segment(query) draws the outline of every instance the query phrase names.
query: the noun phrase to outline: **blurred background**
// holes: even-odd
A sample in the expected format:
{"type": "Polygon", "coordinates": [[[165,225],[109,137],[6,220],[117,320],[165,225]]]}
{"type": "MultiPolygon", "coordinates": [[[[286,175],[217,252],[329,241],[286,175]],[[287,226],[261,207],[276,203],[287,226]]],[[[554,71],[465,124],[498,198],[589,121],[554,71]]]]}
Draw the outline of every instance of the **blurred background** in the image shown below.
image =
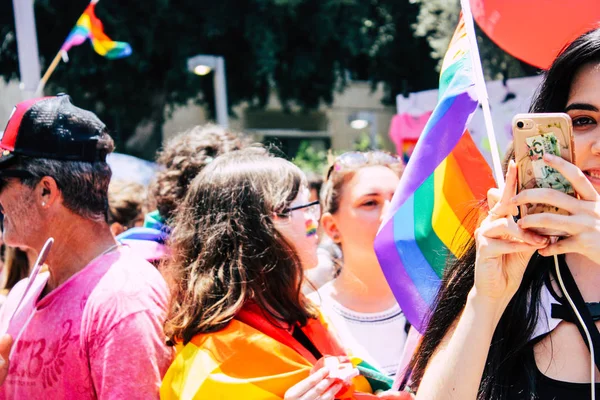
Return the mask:
{"type": "MultiPolygon", "coordinates": [[[[131,43],[132,55],[115,61],[96,54],[87,43],[70,49],[68,62],[60,62],[45,88],[45,95],[68,92],[76,105],[95,111],[110,128],[119,152],[151,160],[164,142],[178,132],[209,121],[215,121],[234,130],[252,134],[255,140],[278,145],[286,156],[297,161],[304,169],[319,171],[330,148],[335,152],[375,147],[401,153],[402,145],[390,130],[393,117],[407,112],[416,120],[435,105],[440,63],[457,22],[460,9],[458,0],[133,0],[126,1],[102,0],[96,5],[96,13],[110,39],[131,43]]],[[[32,88],[21,84],[20,75],[36,67],[34,62],[20,66],[15,20],[37,34],[25,39],[38,48],[41,74],[45,71],[88,3],[84,0],[37,0],[33,2],[34,20],[24,18],[19,8],[31,8],[31,0],[0,0],[0,130],[4,127],[14,104],[33,94],[32,88]]],[[[517,78],[536,75],[538,70],[510,56],[494,44],[477,28],[482,61],[487,80],[500,82],[497,96],[500,104],[518,93],[505,83],[517,78]]]]}

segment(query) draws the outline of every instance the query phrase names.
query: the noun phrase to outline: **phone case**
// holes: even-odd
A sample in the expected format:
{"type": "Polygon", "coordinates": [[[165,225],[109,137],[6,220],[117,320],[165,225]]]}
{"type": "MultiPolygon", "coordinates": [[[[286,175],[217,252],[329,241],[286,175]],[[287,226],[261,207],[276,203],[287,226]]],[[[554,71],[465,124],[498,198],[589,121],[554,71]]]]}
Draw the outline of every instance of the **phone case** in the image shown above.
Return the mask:
{"type": "MultiPolygon", "coordinates": [[[[555,169],[548,166],[542,159],[543,155],[548,153],[556,155],[574,164],[572,124],[570,117],[563,113],[540,113],[538,114],[519,114],[514,117],[512,122],[516,165],[518,170],[518,183],[517,192],[527,189],[536,188],[551,188],[576,197],[573,187],[567,179],[555,169]]],[[[520,210],[521,216],[546,212],[568,215],[568,211],[544,204],[521,205],[520,210]]],[[[564,236],[566,232],[543,229],[535,230],[539,234],[551,236],[564,236]]]]}

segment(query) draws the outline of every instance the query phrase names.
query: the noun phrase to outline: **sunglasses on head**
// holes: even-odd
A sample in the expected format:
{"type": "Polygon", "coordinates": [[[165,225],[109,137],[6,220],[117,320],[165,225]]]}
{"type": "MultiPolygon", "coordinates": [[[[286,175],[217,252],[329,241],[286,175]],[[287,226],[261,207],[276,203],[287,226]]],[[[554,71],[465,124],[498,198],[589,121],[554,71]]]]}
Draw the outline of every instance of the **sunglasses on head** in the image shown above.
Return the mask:
{"type": "Polygon", "coordinates": [[[371,162],[375,165],[399,165],[403,166],[404,164],[403,160],[399,157],[383,151],[360,152],[346,152],[337,157],[334,162],[330,167],[326,176],[326,180],[329,180],[332,173],[344,170],[346,168],[353,168],[365,165],[371,162]]]}

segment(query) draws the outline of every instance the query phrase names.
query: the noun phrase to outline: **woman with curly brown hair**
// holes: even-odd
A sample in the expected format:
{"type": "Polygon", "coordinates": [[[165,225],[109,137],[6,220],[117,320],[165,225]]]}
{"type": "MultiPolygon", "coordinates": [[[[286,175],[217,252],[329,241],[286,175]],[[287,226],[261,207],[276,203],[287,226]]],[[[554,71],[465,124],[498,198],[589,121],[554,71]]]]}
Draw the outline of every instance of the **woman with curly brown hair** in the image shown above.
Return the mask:
{"type": "Polygon", "coordinates": [[[196,126],[174,137],[159,154],[156,161],[159,166],[159,170],[150,190],[156,204],[158,213],[165,222],[173,218],[175,210],[184,198],[190,183],[198,174],[218,156],[232,151],[241,149],[248,144],[246,139],[242,136],[229,131],[217,125],[211,124],[196,126]]]}
{"type": "Polygon", "coordinates": [[[318,399],[349,398],[354,395],[352,386],[370,392],[368,381],[362,376],[352,378],[356,371],[348,361],[345,352],[327,329],[317,310],[302,294],[303,267],[316,263],[317,238],[314,233],[318,216],[315,203],[308,202],[309,192],[304,174],[290,162],[270,155],[263,149],[250,148],[218,157],[193,180],[175,218],[171,238],[173,257],[166,269],[172,286],[172,302],[165,326],[167,336],[172,344],[177,344],[179,352],[164,379],[161,389],[161,399],[176,399],[318,399]]]}
{"type": "Polygon", "coordinates": [[[233,133],[213,124],[209,124],[201,126],[196,126],[175,136],[158,155],[157,163],[159,168],[155,179],[150,186],[148,204],[151,211],[155,206],[157,209],[145,215],[143,227],[134,227],[120,234],[117,239],[132,248],[147,260],[158,266],[168,253],[168,249],[165,245],[170,231],[169,226],[177,208],[184,198],[190,183],[198,173],[220,155],[235,150],[241,149],[247,145],[247,140],[242,136],[233,133]]]}

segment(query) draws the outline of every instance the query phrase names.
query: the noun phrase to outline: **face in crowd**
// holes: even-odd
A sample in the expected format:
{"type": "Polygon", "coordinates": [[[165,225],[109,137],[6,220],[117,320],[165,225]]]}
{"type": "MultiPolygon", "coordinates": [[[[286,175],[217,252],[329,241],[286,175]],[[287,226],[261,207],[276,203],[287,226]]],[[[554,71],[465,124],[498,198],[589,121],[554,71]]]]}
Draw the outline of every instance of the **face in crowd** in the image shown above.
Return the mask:
{"type": "Polygon", "coordinates": [[[317,231],[319,215],[319,205],[315,204],[307,206],[310,202],[310,193],[308,187],[303,187],[295,199],[291,202],[287,212],[276,216],[274,220],[275,227],[278,231],[294,248],[297,253],[303,268],[308,269],[315,267],[318,261],[317,256],[317,252],[318,240],[317,231]]]}
{"type": "Polygon", "coordinates": [[[600,63],[590,63],[581,67],[574,77],[569,93],[565,110],[573,121],[575,160],[576,164],[600,194],[600,128],[598,124],[600,117],[600,63]]]}

